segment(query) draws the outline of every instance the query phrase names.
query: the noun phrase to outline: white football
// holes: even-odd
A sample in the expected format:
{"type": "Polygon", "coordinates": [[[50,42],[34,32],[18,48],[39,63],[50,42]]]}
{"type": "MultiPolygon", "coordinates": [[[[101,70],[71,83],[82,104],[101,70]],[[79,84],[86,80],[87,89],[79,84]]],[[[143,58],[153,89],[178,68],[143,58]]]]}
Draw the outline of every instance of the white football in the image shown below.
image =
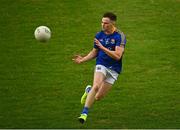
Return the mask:
{"type": "Polygon", "coordinates": [[[47,42],[51,37],[51,30],[46,26],[40,26],[36,28],[34,33],[35,37],[35,39],[41,42],[47,42]]]}

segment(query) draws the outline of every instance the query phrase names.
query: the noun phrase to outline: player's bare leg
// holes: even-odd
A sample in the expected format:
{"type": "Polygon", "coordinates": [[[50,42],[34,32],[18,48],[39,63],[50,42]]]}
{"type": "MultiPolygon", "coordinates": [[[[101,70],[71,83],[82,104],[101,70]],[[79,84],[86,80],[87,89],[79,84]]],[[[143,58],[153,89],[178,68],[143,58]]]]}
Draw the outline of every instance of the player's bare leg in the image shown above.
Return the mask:
{"type": "Polygon", "coordinates": [[[99,72],[95,72],[94,77],[93,87],[92,88],[88,95],[86,100],[85,107],[86,107],[90,108],[94,102],[95,98],[95,96],[99,90],[99,88],[100,88],[102,83],[103,83],[105,79],[105,75],[103,73],[99,72]]]}
{"type": "Polygon", "coordinates": [[[95,100],[99,100],[103,98],[111,89],[112,88],[112,84],[108,83],[105,81],[101,84],[101,86],[95,96],[95,100]]]}
{"type": "Polygon", "coordinates": [[[104,81],[105,79],[105,75],[103,73],[99,72],[95,72],[94,75],[94,79],[92,88],[87,96],[86,102],[84,108],[80,117],[79,116],[79,120],[82,124],[83,123],[85,122],[87,118],[88,110],[92,105],[94,103],[95,97],[96,94],[101,86],[101,85],[104,81]]]}

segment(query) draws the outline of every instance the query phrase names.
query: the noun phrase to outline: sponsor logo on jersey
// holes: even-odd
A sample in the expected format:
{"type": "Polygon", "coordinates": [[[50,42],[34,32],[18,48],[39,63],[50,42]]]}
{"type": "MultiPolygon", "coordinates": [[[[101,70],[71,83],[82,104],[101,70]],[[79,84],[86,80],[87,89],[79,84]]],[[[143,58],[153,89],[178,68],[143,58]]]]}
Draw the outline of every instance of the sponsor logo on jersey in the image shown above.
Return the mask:
{"type": "Polygon", "coordinates": [[[106,45],[109,44],[109,40],[110,40],[108,37],[106,40],[105,38],[105,43],[106,45]]]}

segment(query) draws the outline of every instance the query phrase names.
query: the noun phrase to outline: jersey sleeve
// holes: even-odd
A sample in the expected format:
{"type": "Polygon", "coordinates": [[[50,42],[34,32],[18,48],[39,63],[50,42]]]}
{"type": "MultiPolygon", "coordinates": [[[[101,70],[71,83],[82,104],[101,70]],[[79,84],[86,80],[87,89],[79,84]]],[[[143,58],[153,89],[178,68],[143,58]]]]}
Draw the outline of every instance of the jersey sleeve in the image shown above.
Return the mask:
{"type": "Polygon", "coordinates": [[[125,47],[126,42],[126,38],[123,32],[122,31],[118,37],[116,37],[116,46],[121,46],[125,47]]]}

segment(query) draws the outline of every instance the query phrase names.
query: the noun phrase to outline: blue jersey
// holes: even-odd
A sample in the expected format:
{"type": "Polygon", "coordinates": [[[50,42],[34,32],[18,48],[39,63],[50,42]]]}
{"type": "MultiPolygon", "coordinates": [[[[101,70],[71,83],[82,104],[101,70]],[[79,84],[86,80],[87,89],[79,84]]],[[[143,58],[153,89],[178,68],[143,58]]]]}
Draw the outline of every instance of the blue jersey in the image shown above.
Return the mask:
{"type": "MultiPolygon", "coordinates": [[[[118,46],[124,46],[125,48],[126,40],[125,35],[121,32],[116,31],[112,34],[106,35],[108,34],[106,34],[102,31],[98,33],[97,33],[95,37],[95,38],[99,40],[103,46],[112,51],[115,51],[115,47],[118,46]]],[[[94,48],[98,49],[98,52],[96,60],[96,65],[102,65],[115,71],[118,73],[120,73],[122,68],[122,56],[120,60],[118,60],[118,61],[112,58],[105,53],[105,52],[98,48],[94,42],[94,48]]]]}

